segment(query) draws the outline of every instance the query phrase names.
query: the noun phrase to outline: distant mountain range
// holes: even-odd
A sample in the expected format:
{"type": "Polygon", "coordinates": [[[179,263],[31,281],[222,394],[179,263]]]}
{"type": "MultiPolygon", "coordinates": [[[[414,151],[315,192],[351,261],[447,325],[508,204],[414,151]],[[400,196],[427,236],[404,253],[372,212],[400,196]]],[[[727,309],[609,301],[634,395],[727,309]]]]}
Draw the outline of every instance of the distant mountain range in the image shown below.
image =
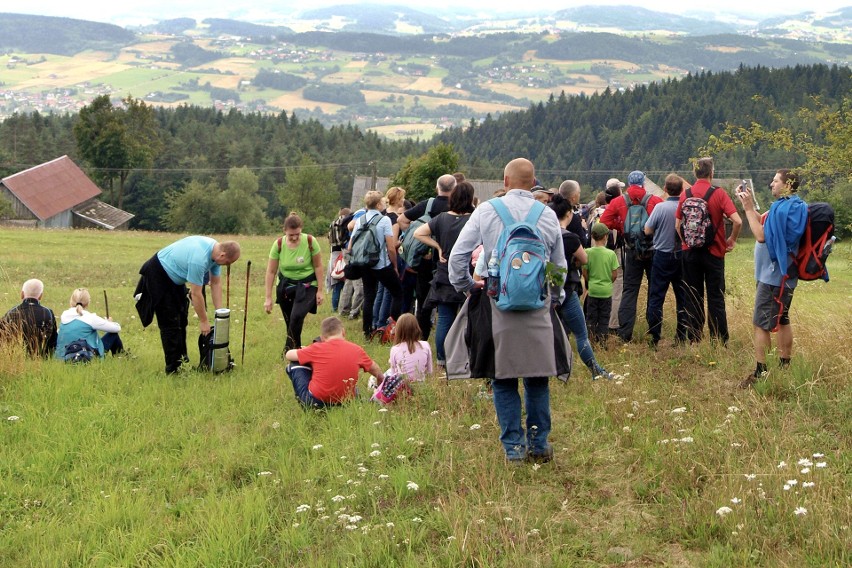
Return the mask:
{"type": "Polygon", "coordinates": [[[134,42],[136,33],[157,33],[175,35],[191,32],[195,36],[240,36],[254,39],[275,38],[308,31],[348,31],[402,36],[422,34],[480,34],[504,32],[581,31],[603,31],[619,34],[664,33],[697,35],[742,34],[825,42],[852,43],[852,6],[828,12],[805,11],[795,16],[774,17],[759,21],[738,19],[730,14],[715,13],[713,17],[690,17],[655,11],[635,6],[584,6],[545,13],[532,9],[529,16],[443,11],[439,14],[431,13],[429,6],[419,10],[403,6],[372,4],[349,4],[279,14],[273,22],[249,22],[225,18],[206,18],[199,21],[187,17],[163,20],[155,24],[125,29],[115,25],[65,18],[0,13],[0,49],[39,53],[71,54],[88,49],[108,49],[110,45],[124,46],[134,42]]]}

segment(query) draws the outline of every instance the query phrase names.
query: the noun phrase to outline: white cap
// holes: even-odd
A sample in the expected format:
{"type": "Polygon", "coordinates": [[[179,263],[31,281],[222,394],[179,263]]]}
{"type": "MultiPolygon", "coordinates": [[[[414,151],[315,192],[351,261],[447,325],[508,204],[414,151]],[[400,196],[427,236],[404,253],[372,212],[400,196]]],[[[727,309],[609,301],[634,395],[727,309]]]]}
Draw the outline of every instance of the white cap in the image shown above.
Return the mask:
{"type": "Polygon", "coordinates": [[[610,178],[606,183],[605,188],[607,188],[617,186],[621,189],[625,188],[625,183],[621,182],[618,178],[610,178]]]}

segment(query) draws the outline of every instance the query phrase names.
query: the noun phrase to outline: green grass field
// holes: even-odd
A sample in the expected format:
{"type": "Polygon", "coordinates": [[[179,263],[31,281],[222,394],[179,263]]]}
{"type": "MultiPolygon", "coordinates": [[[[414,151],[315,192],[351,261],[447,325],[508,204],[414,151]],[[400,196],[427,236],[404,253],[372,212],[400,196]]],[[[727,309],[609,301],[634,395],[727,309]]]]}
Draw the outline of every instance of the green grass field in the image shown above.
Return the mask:
{"type": "MultiPolygon", "coordinates": [[[[279,312],[263,312],[263,274],[272,237],[239,237],[244,253],[230,275],[231,345],[238,367],[222,376],[193,371],[166,377],[156,324],[142,330],[131,298],[142,262],[179,236],[157,233],[1,229],[0,288],[4,311],[17,303],[21,282],[35,276],[46,281],[45,304],[60,314],[75,286],[92,291],[92,310],[104,316],[103,290],[107,291],[111,316],[123,326],[122,337],[136,358],[106,360],[85,366],[26,360],[19,349],[5,346],[0,354],[0,566],[601,566],[847,566],[852,564],[852,367],[847,349],[852,339],[850,297],[852,248],[844,243],[831,258],[832,283],[802,284],[791,309],[796,338],[793,369],[779,372],[775,353],[770,356],[770,378],[752,391],[737,390],[736,383],[753,368],[750,315],[753,293],[750,243],[743,240],[727,261],[728,307],[732,338],[727,350],[704,344],[677,349],[665,340],[656,353],[639,343],[598,350],[598,359],[624,380],[594,382],[580,366],[567,385],[552,382],[554,462],[510,468],[503,460],[492,403],[477,397],[481,382],[431,379],[410,398],[383,409],[363,399],[327,413],[304,412],[295,401],[280,358],[285,328],[279,312]],[[248,309],[244,314],[247,259],[252,261],[248,309]],[[244,365],[240,365],[243,321],[247,320],[244,365]]],[[[331,313],[327,301],[303,332],[305,341],[318,334],[318,321],[331,313]]],[[[367,352],[386,365],[390,347],[370,344],[367,352]]],[[[190,356],[197,361],[196,328],[190,318],[190,356]]],[[[349,338],[359,339],[360,322],[346,320],[349,338]]],[[[673,335],[669,311],[665,336],[673,335]]],[[[645,330],[640,316],[636,335],[645,330]]]]}

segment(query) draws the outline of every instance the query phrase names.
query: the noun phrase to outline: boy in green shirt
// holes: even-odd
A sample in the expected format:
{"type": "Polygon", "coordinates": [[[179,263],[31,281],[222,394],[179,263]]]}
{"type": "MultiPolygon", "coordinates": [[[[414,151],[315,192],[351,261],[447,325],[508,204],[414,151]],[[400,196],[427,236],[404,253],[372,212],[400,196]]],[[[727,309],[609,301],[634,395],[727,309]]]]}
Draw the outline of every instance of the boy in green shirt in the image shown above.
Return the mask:
{"type": "Polygon", "coordinates": [[[613,282],[616,280],[619,263],[616,253],[606,247],[609,230],[607,226],[601,223],[595,223],[591,231],[591,235],[593,246],[587,250],[588,262],[583,267],[583,275],[588,293],[586,301],[586,320],[589,333],[592,339],[597,342],[604,341],[608,332],[609,322],[612,305],[613,282]]]}

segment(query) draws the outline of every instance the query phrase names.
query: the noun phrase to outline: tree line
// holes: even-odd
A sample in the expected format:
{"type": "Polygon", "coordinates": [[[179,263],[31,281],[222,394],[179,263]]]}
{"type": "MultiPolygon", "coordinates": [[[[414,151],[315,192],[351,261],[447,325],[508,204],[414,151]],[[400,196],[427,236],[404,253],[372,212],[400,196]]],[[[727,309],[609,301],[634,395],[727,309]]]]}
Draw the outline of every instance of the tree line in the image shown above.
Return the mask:
{"type": "Polygon", "coordinates": [[[410,197],[421,198],[431,192],[433,173],[442,168],[460,169],[473,178],[498,179],[507,160],[524,155],[535,162],[540,179],[549,186],[571,176],[590,189],[601,188],[606,178],[632,170],[688,172],[699,151],[717,153],[717,168],[736,175],[770,171],[782,166],[806,167],[817,189],[841,206],[852,194],[850,106],[852,79],[849,68],[818,65],[782,69],[744,68],[731,73],[705,72],[621,92],[608,90],[592,96],[562,96],[462,128],[450,129],[431,142],[388,141],[353,124],[328,128],[285,112],[274,114],[224,112],[185,104],[171,109],[152,107],[130,97],[120,102],[101,96],[76,115],[14,115],[0,123],[0,175],[5,176],[66,154],[80,164],[105,191],[104,199],[135,214],[132,227],[153,230],[201,230],[215,225],[217,232],[266,232],[289,210],[301,211],[317,233],[342,204],[349,204],[354,175],[390,176],[410,189],[410,197]]]}

